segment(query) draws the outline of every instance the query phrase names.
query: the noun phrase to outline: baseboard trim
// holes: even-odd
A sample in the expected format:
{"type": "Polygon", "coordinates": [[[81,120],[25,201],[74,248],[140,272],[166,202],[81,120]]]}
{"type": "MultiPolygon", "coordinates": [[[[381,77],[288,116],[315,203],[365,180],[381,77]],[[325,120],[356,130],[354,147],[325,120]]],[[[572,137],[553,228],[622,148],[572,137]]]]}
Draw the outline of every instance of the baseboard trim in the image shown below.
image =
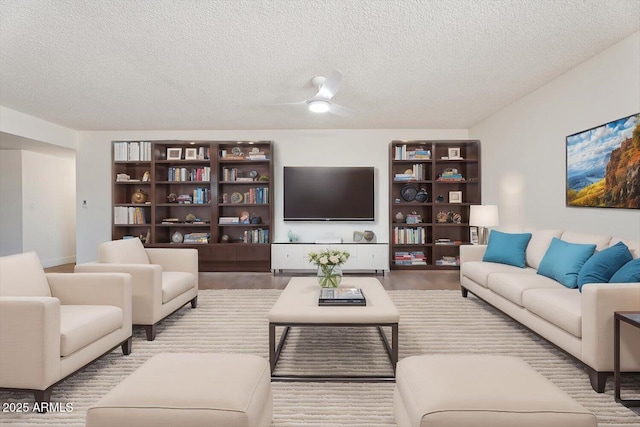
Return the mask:
{"type": "Polygon", "coordinates": [[[53,258],[44,260],[40,260],[44,268],[47,268],[54,267],[66,264],[76,263],[76,259],[75,254],[74,256],[70,256],[57,258],[53,258]]]}

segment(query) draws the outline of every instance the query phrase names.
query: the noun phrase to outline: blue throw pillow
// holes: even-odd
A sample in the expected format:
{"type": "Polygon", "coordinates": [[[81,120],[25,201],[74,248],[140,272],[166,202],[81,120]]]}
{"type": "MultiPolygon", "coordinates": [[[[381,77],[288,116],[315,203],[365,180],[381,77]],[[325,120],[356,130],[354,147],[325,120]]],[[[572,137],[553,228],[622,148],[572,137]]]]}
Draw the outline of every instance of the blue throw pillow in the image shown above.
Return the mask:
{"type": "Polygon", "coordinates": [[[628,262],[617,271],[611,278],[609,282],[612,283],[629,283],[640,282],[640,258],[632,260],[628,262]]]}
{"type": "Polygon", "coordinates": [[[499,263],[511,265],[523,268],[525,267],[525,252],[528,244],[531,238],[531,233],[525,233],[515,234],[505,233],[493,230],[490,234],[487,248],[482,261],[499,263]]]}
{"type": "Polygon", "coordinates": [[[587,283],[607,283],[611,278],[619,269],[633,258],[627,246],[622,242],[618,242],[617,244],[591,256],[583,265],[578,275],[578,287],[581,291],[582,286],[587,283]]]}
{"type": "Polygon", "coordinates": [[[596,246],[595,244],[579,244],[567,242],[554,237],[539,265],[538,274],[546,276],[559,282],[568,288],[578,288],[577,280],[579,272],[586,261],[592,256],[596,246]]]}

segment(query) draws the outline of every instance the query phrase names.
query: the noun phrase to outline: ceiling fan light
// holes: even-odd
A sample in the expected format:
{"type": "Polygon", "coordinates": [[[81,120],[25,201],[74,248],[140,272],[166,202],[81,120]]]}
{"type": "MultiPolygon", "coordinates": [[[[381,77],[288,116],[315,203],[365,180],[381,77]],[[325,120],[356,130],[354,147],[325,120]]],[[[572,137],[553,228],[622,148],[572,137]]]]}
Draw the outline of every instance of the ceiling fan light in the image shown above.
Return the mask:
{"type": "Polygon", "coordinates": [[[330,107],[329,102],[321,100],[315,100],[308,102],[308,109],[313,112],[316,113],[325,113],[329,111],[330,107]]]}

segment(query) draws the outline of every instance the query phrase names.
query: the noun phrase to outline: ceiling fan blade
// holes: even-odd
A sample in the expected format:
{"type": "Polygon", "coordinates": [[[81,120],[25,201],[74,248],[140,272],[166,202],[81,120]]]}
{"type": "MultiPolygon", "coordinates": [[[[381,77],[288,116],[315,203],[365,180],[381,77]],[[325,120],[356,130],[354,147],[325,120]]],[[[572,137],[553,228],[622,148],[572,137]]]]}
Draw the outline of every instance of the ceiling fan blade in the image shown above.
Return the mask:
{"type": "Polygon", "coordinates": [[[291,105],[303,105],[307,103],[307,99],[303,101],[287,103],[284,103],[268,104],[268,106],[274,106],[291,105]]]}
{"type": "Polygon", "coordinates": [[[342,74],[337,70],[333,70],[329,75],[325,81],[321,86],[315,97],[320,97],[330,99],[336,94],[340,87],[342,78],[342,74]]]}
{"type": "Polygon", "coordinates": [[[329,112],[335,115],[346,117],[350,117],[354,115],[355,113],[353,110],[349,109],[338,104],[332,103],[330,103],[330,105],[329,112]]]}

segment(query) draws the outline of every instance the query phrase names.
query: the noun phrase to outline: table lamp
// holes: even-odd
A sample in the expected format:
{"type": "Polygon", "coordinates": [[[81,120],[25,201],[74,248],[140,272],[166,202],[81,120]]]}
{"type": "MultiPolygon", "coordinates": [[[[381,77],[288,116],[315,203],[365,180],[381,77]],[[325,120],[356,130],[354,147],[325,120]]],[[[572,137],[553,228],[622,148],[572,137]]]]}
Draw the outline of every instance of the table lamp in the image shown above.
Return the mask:
{"type": "Polygon", "coordinates": [[[478,236],[479,244],[487,244],[489,232],[488,231],[488,227],[493,227],[498,226],[499,222],[498,211],[497,205],[470,205],[470,217],[469,222],[470,226],[478,226],[478,236]]]}

